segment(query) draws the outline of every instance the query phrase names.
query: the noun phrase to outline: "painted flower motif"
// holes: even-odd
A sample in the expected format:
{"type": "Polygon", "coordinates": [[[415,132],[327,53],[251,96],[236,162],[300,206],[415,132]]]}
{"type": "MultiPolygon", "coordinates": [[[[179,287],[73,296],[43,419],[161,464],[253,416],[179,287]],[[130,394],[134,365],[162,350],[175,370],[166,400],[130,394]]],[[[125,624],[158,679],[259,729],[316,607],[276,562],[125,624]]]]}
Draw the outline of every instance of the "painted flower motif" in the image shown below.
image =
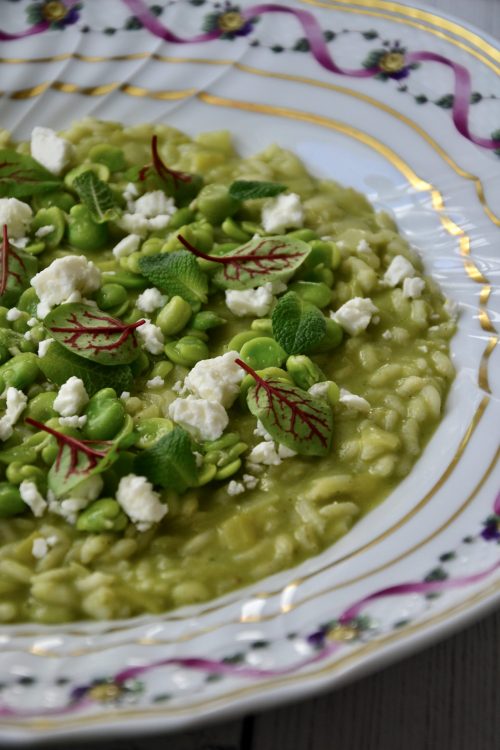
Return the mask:
{"type": "Polygon", "coordinates": [[[392,46],[389,46],[385,49],[372,50],[363,62],[363,67],[370,69],[378,69],[377,78],[384,80],[391,78],[395,80],[400,80],[405,78],[409,75],[410,71],[418,67],[418,64],[414,63],[407,64],[405,54],[407,50],[396,41],[392,46]]]}
{"type": "Polygon", "coordinates": [[[28,21],[35,25],[39,23],[48,22],[51,29],[61,30],[75,23],[79,20],[82,3],[75,4],[70,7],[61,0],[44,0],[40,2],[33,3],[26,8],[26,12],[28,21]]]}
{"type": "Polygon", "coordinates": [[[83,700],[88,700],[97,703],[118,703],[125,698],[129,698],[141,693],[144,691],[144,684],[136,680],[132,680],[118,683],[111,679],[102,679],[94,679],[91,683],[74,688],[71,693],[71,699],[73,703],[79,703],[83,700]]]}
{"type": "Polygon", "coordinates": [[[308,636],[307,640],[310,645],[317,650],[321,650],[326,646],[327,642],[337,641],[350,642],[358,640],[364,632],[371,628],[371,623],[368,617],[363,616],[352,619],[349,623],[341,623],[337,620],[334,620],[321,626],[318,630],[308,636]]]}
{"type": "Polygon", "coordinates": [[[247,19],[241,14],[239,6],[233,5],[227,1],[222,5],[218,2],[214,6],[216,10],[204,17],[203,24],[203,30],[207,32],[220,31],[220,38],[231,40],[238,36],[247,36],[253,29],[253,25],[257,19],[247,19]]]}
{"type": "Polygon", "coordinates": [[[500,516],[496,515],[491,515],[484,523],[484,527],[481,533],[481,537],[486,541],[500,541],[500,516]]]}

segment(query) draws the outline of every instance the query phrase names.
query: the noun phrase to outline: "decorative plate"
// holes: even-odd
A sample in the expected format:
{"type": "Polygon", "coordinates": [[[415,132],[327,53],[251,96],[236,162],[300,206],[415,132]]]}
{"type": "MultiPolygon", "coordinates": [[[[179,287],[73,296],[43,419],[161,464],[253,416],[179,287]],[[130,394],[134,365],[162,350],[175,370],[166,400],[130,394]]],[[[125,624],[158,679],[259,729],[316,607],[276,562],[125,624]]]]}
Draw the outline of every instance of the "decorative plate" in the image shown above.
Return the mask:
{"type": "Polygon", "coordinates": [[[1,125],[23,139],[36,123],[59,128],[87,115],[133,123],[160,120],[190,132],[230,127],[245,154],[274,141],[294,149],[316,175],[333,177],[366,193],[371,201],[393,212],[404,234],[420,249],[426,266],[460,307],[459,330],[452,343],[457,373],[442,422],[413,471],[384,502],[333,547],[295,568],[207,604],[157,616],[110,623],[77,623],[58,627],[13,626],[0,629],[0,715],[2,740],[34,742],[52,737],[171,731],[231,713],[252,710],[333,687],[417,649],[486,612],[500,600],[500,503],[497,455],[500,394],[500,263],[497,252],[500,221],[500,114],[498,80],[500,54],[493,41],[456,22],[423,9],[380,0],[313,0],[265,3],[200,0],[108,0],[97,4],[88,0],[4,0],[1,13],[1,125]]]}

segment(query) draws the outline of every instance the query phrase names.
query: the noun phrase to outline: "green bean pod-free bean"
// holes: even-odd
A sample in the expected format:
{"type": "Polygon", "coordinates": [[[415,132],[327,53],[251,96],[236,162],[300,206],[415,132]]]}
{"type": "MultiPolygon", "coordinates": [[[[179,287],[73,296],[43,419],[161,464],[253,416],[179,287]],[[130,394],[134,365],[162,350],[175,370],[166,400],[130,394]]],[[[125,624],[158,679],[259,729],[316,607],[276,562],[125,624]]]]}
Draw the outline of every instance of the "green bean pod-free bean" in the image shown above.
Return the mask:
{"type": "Polygon", "coordinates": [[[28,506],[24,502],[21,497],[18,487],[8,482],[0,482],[0,518],[7,518],[24,513],[28,510],[28,506]]]}
{"type": "Polygon", "coordinates": [[[85,410],[85,415],[88,417],[83,429],[84,434],[87,439],[98,440],[109,440],[115,437],[123,426],[125,419],[125,411],[122,401],[118,399],[114,390],[110,388],[106,388],[97,392],[90,400],[85,410]]]}
{"type": "Polygon", "coordinates": [[[99,224],[93,220],[88,208],[81,204],[76,204],[70,211],[68,222],[68,241],[70,245],[79,250],[86,251],[94,251],[104,248],[108,241],[108,228],[106,223],[99,224]]]}
{"type": "Polygon", "coordinates": [[[157,315],[156,322],[162,332],[166,336],[172,336],[180,332],[188,324],[193,312],[191,305],[180,296],[173,296],[166,304],[157,315]]]}
{"type": "Polygon", "coordinates": [[[311,359],[305,355],[293,355],[288,357],[286,364],[287,371],[292,377],[295,384],[302,389],[307,390],[316,383],[326,380],[326,377],[319,367],[311,359]]]}
{"type": "Polygon", "coordinates": [[[242,359],[255,370],[259,370],[270,367],[275,367],[279,368],[284,362],[286,358],[286,353],[280,345],[273,339],[259,336],[246,342],[242,347],[240,353],[242,359]]]}
{"type": "Polygon", "coordinates": [[[80,531],[85,531],[93,533],[106,532],[114,532],[123,531],[128,524],[128,519],[116,500],[112,498],[102,498],[95,501],[79,514],[76,524],[76,528],[80,531]]]}
{"type": "Polygon", "coordinates": [[[38,357],[32,353],[23,353],[14,356],[10,360],[0,367],[0,382],[3,386],[2,390],[6,387],[12,386],[18,389],[22,390],[33,384],[40,374],[38,363],[38,357]]]}
{"type": "Polygon", "coordinates": [[[167,343],[164,348],[165,353],[170,360],[176,364],[182,365],[186,367],[191,367],[199,361],[209,357],[209,351],[207,345],[197,337],[193,336],[185,336],[177,341],[167,343]]]}
{"type": "Polygon", "coordinates": [[[129,294],[123,285],[116,283],[108,283],[102,285],[95,297],[97,303],[100,309],[105,310],[109,310],[128,301],[129,294]]]}
{"type": "Polygon", "coordinates": [[[212,224],[221,224],[226,218],[231,216],[236,212],[239,207],[240,203],[230,195],[227,186],[219,184],[213,183],[203,187],[196,199],[196,204],[198,209],[205,218],[212,224]]]}

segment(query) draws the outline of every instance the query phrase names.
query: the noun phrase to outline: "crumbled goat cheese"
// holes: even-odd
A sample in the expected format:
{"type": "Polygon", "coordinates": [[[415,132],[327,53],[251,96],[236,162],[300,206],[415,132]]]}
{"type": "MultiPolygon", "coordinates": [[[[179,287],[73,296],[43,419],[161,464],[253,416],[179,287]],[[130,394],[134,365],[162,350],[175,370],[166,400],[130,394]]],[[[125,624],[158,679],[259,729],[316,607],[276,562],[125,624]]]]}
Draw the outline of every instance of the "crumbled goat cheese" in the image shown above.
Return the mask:
{"type": "Polygon", "coordinates": [[[397,255],[392,260],[384,275],[383,280],[384,284],[393,287],[397,286],[403,280],[414,276],[416,272],[411,262],[401,255],[397,255]]]}
{"type": "Polygon", "coordinates": [[[330,313],[330,317],[335,321],[351,335],[356,335],[367,329],[373,314],[378,312],[377,308],[369,298],[356,297],[349,300],[336,311],[330,313]]]}
{"type": "Polygon", "coordinates": [[[30,341],[32,338],[32,333],[31,331],[27,331],[23,334],[23,338],[28,341],[30,341]]]}
{"type": "Polygon", "coordinates": [[[4,441],[10,438],[13,432],[13,427],[16,423],[19,417],[27,405],[28,397],[21,391],[10,385],[6,392],[6,412],[0,419],[0,440],[4,441]]]}
{"type": "Polygon", "coordinates": [[[200,398],[217,402],[228,409],[234,402],[239,392],[239,386],[245,374],[243,370],[235,361],[239,356],[239,352],[231,351],[217,357],[202,360],[195,365],[185,378],[184,386],[200,398]]]}
{"type": "Polygon", "coordinates": [[[60,388],[53,405],[54,410],[63,417],[70,417],[78,414],[81,410],[89,401],[89,397],[86,391],[83,381],[75,376],[71,376],[60,388]]]}
{"type": "Polygon", "coordinates": [[[277,448],[279,457],[282,459],[292,457],[296,455],[297,455],[297,451],[294,450],[280,443],[277,448]]]}
{"type": "Polygon", "coordinates": [[[18,320],[23,315],[22,311],[21,311],[15,307],[14,307],[10,309],[9,309],[6,315],[7,321],[11,322],[14,321],[18,320]]]}
{"type": "Polygon", "coordinates": [[[27,321],[27,325],[31,327],[33,327],[37,325],[39,321],[38,320],[37,318],[33,317],[27,321]]]}
{"type": "Polygon", "coordinates": [[[35,517],[41,517],[44,513],[47,507],[47,503],[38,490],[36,485],[34,482],[27,480],[23,480],[19,487],[20,494],[23,501],[31,510],[35,517]]]}
{"type": "Polygon", "coordinates": [[[93,475],[84,480],[71,489],[71,496],[58,501],[53,495],[49,495],[49,509],[51,512],[61,516],[69,523],[75,525],[77,518],[79,512],[87,507],[90,503],[98,498],[104,485],[101,475],[93,475]]]}
{"type": "Polygon", "coordinates": [[[146,193],[135,200],[129,200],[127,206],[128,212],[123,214],[117,223],[123,230],[141,235],[144,235],[147,231],[163,229],[167,226],[171,215],[175,212],[176,208],[175,204],[172,198],[167,197],[163,191],[159,190],[146,193]]]}
{"type": "Polygon", "coordinates": [[[250,453],[248,459],[252,464],[277,465],[281,464],[282,460],[273,442],[268,441],[264,441],[257,444],[250,453]]]}
{"type": "Polygon", "coordinates": [[[128,256],[137,251],[142,240],[141,236],[138,234],[129,234],[117,243],[113,248],[112,252],[115,258],[120,259],[128,256]]]}
{"type": "Polygon", "coordinates": [[[168,506],[160,501],[160,495],[153,490],[153,485],[148,481],[146,477],[133,474],[129,474],[120,480],[116,494],[116,499],[123,510],[130,519],[136,526],[139,531],[146,531],[154,524],[162,520],[168,510],[168,506]]]}
{"type": "Polygon", "coordinates": [[[136,307],[143,312],[152,312],[157,309],[164,306],[168,298],[164,295],[156,288],[152,287],[147,289],[138,296],[136,303],[136,307]]]}
{"type": "Polygon", "coordinates": [[[31,552],[33,557],[37,559],[42,559],[47,553],[49,549],[48,543],[44,537],[39,537],[34,539],[32,544],[32,548],[31,552]]]}
{"type": "Polygon", "coordinates": [[[369,252],[371,249],[369,245],[365,239],[363,237],[358,243],[357,247],[357,251],[362,253],[365,252],[369,252]]]}
{"type": "Polygon", "coordinates": [[[178,398],[171,403],[168,410],[170,418],[185,429],[196,438],[202,440],[216,440],[221,436],[229,421],[225,408],[219,402],[207,400],[190,395],[185,398],[178,398]]]}
{"type": "Polygon", "coordinates": [[[416,276],[414,277],[408,277],[403,280],[403,296],[407,298],[413,299],[421,297],[423,291],[425,287],[425,281],[421,278],[416,276]]]}
{"type": "Polygon", "coordinates": [[[236,480],[231,480],[227,486],[227,493],[231,496],[235,496],[244,493],[246,489],[244,484],[240,482],[234,481],[236,480]]]}
{"type": "Polygon", "coordinates": [[[262,208],[262,225],[265,231],[271,233],[278,233],[288,228],[299,228],[303,226],[304,218],[304,214],[299,195],[295,193],[282,194],[271,200],[262,208]]]}
{"type": "Polygon", "coordinates": [[[26,203],[15,198],[0,198],[0,227],[7,225],[9,238],[14,240],[18,238],[24,238],[29,229],[33,214],[31,207],[26,203]]]}
{"type": "Polygon", "coordinates": [[[368,412],[371,408],[370,403],[364,398],[352,393],[345,389],[341,388],[339,401],[344,405],[349,408],[362,412],[368,412]]]}
{"type": "Polygon", "coordinates": [[[275,301],[272,283],[267,283],[257,289],[241,290],[226,290],[225,295],[226,306],[237,317],[251,316],[263,317],[269,313],[275,301]]]}
{"type": "Polygon", "coordinates": [[[31,156],[49,171],[56,175],[61,174],[62,170],[69,164],[74,152],[74,147],[70,142],[56,134],[56,132],[49,128],[37,126],[33,129],[31,137],[31,156]]]}
{"type": "Polygon", "coordinates": [[[139,194],[137,187],[135,183],[129,182],[125,187],[123,194],[124,199],[128,202],[133,201],[139,194]]]}
{"type": "Polygon", "coordinates": [[[257,436],[262,438],[267,441],[272,441],[273,439],[269,432],[265,428],[261,421],[257,419],[257,424],[255,430],[254,428],[253,434],[257,436]]]}
{"type": "Polygon", "coordinates": [[[393,336],[392,332],[388,329],[382,333],[382,338],[386,340],[390,340],[394,337],[393,336]]]}
{"type": "Polygon", "coordinates": [[[82,427],[86,424],[87,420],[87,415],[80,416],[75,415],[71,416],[59,417],[59,425],[64,426],[72,427],[78,429],[82,427]]]}
{"type": "Polygon", "coordinates": [[[154,324],[153,325],[149,319],[145,319],[145,322],[135,330],[147,351],[153,354],[159,354],[163,351],[164,341],[164,337],[160,328],[154,324]]]}
{"type": "Polygon", "coordinates": [[[178,395],[183,395],[187,393],[188,389],[181,380],[175,382],[172,386],[171,390],[175,393],[180,394],[178,395]]]}
{"type": "Polygon", "coordinates": [[[44,357],[49,349],[50,345],[54,340],[53,338],[48,338],[39,342],[38,349],[38,357],[44,357]]]}
{"type": "Polygon", "coordinates": [[[202,467],[204,461],[203,456],[200,452],[194,451],[193,450],[193,454],[195,458],[197,468],[201,468],[201,465],[202,467]]]}
{"type": "Polygon", "coordinates": [[[15,239],[10,238],[10,243],[15,247],[18,249],[25,249],[29,242],[29,240],[27,237],[23,237],[15,239]]]}
{"type": "Polygon", "coordinates": [[[155,377],[151,379],[146,382],[146,388],[151,389],[159,388],[163,386],[165,381],[164,380],[161,376],[155,376],[155,377]]]}
{"type": "Polygon", "coordinates": [[[40,238],[40,239],[50,234],[54,231],[55,227],[54,225],[45,225],[38,228],[35,233],[35,237],[40,238]]]}
{"type": "Polygon", "coordinates": [[[308,393],[314,398],[328,399],[328,391],[333,381],[323,381],[312,385],[308,390],[308,393]]]}
{"type": "Polygon", "coordinates": [[[31,280],[31,285],[35,290],[40,302],[37,308],[37,315],[41,318],[45,317],[53,306],[63,303],[75,293],[81,294],[90,293],[98,289],[101,282],[101,272],[92,261],[88,261],[86,257],[82,256],[66,256],[55,260],[46,268],[34,276],[31,280]]]}
{"type": "Polygon", "coordinates": [[[259,478],[251,474],[243,474],[242,479],[243,484],[244,484],[247,489],[255,489],[259,483],[259,478]]]}
{"type": "Polygon", "coordinates": [[[131,394],[131,393],[127,391],[123,391],[120,395],[120,399],[125,401],[129,399],[131,394]]]}

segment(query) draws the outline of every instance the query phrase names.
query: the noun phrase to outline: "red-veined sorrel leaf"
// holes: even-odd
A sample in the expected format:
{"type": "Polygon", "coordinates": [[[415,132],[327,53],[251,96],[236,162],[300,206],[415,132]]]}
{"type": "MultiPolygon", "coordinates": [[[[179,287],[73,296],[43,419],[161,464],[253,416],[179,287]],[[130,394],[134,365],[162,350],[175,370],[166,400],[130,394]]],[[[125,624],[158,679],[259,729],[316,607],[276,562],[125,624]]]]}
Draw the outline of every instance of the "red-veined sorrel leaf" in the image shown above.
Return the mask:
{"type": "Polygon", "coordinates": [[[0,149],[0,197],[11,197],[22,198],[57,189],[62,181],[56,177],[29,155],[21,154],[12,149],[0,149]]]}
{"type": "Polygon", "coordinates": [[[184,205],[195,197],[202,185],[202,180],[199,175],[186,173],[169,168],[163,161],[160,156],[158,150],[158,136],[153,134],[151,144],[151,150],[152,162],[139,170],[138,177],[141,182],[146,182],[147,186],[152,189],[163,189],[165,193],[175,198],[175,201],[178,206],[184,205]]]}
{"type": "Polygon", "coordinates": [[[118,457],[118,445],[109,441],[101,441],[81,440],[64,434],[34,419],[26,418],[26,423],[53,436],[56,440],[58,445],[58,453],[55,461],[48,473],[48,487],[58,498],[66,495],[75,487],[86,479],[107,469],[118,457]]]}
{"type": "Polygon", "coordinates": [[[77,303],[68,303],[57,307],[44,319],[44,325],[54,339],[75,354],[101,364],[108,365],[121,365],[128,364],[136,358],[140,351],[134,330],[146,321],[141,320],[131,324],[127,324],[106,314],[95,307],[77,303]]]}
{"type": "Polygon", "coordinates": [[[236,363],[255,379],[255,386],[250,389],[247,395],[247,402],[251,413],[260,420],[273,439],[300,454],[322,456],[329,452],[331,445],[333,425],[332,411],[326,402],[314,398],[305,391],[287,382],[274,378],[262,378],[248,365],[240,359],[235,359],[236,363]]]}
{"type": "Polygon", "coordinates": [[[36,262],[34,258],[14,249],[8,239],[8,227],[4,224],[2,234],[1,256],[0,267],[0,304],[6,307],[12,307],[17,301],[22,292],[29,286],[30,272],[35,273],[36,269],[36,262]]]}
{"type": "Polygon", "coordinates": [[[311,251],[310,246],[301,240],[289,238],[283,235],[264,238],[253,239],[236,249],[222,256],[209,255],[199,250],[186,240],[182,235],[178,235],[179,241],[191,252],[198,257],[221,264],[221,268],[216,271],[213,277],[214,283],[221,288],[234,289],[242,289],[255,288],[273,280],[288,279],[304,261],[311,251]]]}

